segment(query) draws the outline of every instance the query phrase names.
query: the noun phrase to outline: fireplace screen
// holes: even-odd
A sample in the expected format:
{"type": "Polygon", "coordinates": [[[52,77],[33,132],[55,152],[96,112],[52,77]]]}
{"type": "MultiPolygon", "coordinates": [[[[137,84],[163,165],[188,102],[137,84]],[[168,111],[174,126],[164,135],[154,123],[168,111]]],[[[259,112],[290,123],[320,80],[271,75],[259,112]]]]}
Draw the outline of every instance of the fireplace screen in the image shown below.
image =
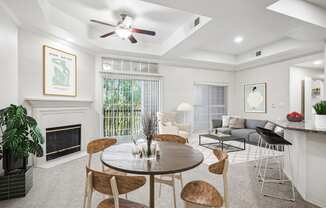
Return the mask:
{"type": "Polygon", "coordinates": [[[81,126],[79,123],[78,125],[62,126],[61,127],[49,128],[46,129],[46,161],[50,160],[55,159],[59,157],[73,153],[81,150],[81,126]]]}

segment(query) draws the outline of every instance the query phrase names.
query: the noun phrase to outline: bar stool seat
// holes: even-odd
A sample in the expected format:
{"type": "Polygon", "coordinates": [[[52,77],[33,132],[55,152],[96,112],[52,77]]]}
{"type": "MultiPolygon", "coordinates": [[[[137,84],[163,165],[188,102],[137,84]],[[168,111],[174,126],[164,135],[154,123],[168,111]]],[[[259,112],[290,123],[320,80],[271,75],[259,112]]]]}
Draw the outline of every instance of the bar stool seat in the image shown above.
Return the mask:
{"type": "MultiPolygon", "coordinates": [[[[288,179],[283,179],[283,165],[284,155],[276,155],[274,151],[283,152],[283,154],[286,146],[287,148],[288,158],[291,162],[290,149],[291,143],[281,136],[272,131],[268,129],[257,127],[256,130],[260,137],[260,147],[262,148],[264,141],[265,143],[265,147],[263,152],[267,154],[266,158],[262,158],[260,154],[260,160],[258,164],[258,177],[260,182],[262,182],[261,189],[261,193],[267,196],[287,200],[291,201],[295,201],[295,193],[293,183],[288,179]],[[282,184],[287,181],[290,182],[292,197],[288,198],[271,194],[264,192],[264,183],[275,183],[282,184]],[[267,179],[266,175],[269,164],[271,159],[278,160],[279,166],[279,179],[267,179]],[[263,165],[263,160],[265,159],[264,169],[262,174],[261,170],[263,165]],[[271,157],[271,152],[273,153],[271,157]]],[[[289,176],[292,179],[292,168],[290,165],[289,176]]]]}
{"type": "Polygon", "coordinates": [[[218,208],[223,206],[223,198],[217,190],[210,184],[204,181],[193,181],[189,183],[183,188],[181,195],[181,198],[185,201],[186,205],[185,207],[188,207],[187,204],[192,205],[196,205],[199,207],[205,207],[218,208]]]}

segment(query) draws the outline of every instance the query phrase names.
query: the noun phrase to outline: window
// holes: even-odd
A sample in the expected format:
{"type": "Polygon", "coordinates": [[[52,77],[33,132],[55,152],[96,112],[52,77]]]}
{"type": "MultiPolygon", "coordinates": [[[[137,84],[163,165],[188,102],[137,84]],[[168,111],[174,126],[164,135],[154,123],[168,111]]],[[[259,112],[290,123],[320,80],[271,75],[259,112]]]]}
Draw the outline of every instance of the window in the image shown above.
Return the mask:
{"type": "MultiPolygon", "coordinates": [[[[122,136],[139,135],[141,132],[141,115],[146,112],[153,113],[156,117],[156,112],[160,111],[160,79],[157,77],[144,77],[133,75],[130,71],[135,72],[139,72],[138,69],[145,73],[145,68],[154,64],[146,64],[123,60],[110,60],[106,59],[103,63],[103,124],[104,136],[122,136]],[[121,69],[122,72],[129,71],[129,73],[114,73],[109,71],[117,71],[121,69]],[[134,68],[135,66],[139,66],[139,68],[134,68]]],[[[146,73],[152,73],[147,70],[146,73]]]]}
{"type": "Polygon", "coordinates": [[[212,119],[219,119],[227,113],[226,102],[226,86],[207,85],[201,84],[196,84],[194,88],[194,130],[208,130],[210,127],[210,123],[212,119]]]}

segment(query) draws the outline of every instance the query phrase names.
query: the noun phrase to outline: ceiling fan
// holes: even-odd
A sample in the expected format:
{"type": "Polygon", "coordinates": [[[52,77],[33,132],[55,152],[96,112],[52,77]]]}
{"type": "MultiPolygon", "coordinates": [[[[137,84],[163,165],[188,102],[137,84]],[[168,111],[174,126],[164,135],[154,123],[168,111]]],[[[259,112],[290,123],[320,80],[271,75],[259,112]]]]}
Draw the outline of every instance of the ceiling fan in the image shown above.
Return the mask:
{"type": "Polygon", "coordinates": [[[108,23],[93,19],[90,20],[91,22],[100,24],[108,26],[115,27],[115,30],[106,34],[102,35],[101,38],[105,38],[115,34],[117,34],[120,38],[125,39],[129,39],[132,44],[137,43],[137,41],[135,37],[134,38],[133,33],[137,33],[147,35],[155,36],[156,32],[148,30],[145,30],[137,28],[133,28],[132,25],[133,21],[132,17],[129,16],[125,14],[120,14],[121,18],[121,20],[116,24],[117,25],[108,23]]]}

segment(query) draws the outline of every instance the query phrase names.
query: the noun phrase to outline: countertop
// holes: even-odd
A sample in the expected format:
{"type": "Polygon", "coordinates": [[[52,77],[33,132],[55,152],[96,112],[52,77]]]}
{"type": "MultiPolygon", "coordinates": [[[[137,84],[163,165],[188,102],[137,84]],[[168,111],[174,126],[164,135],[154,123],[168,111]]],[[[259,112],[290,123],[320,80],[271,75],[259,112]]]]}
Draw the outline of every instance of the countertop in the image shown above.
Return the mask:
{"type": "Polygon", "coordinates": [[[325,133],[326,135],[326,128],[316,128],[314,124],[314,122],[302,121],[304,122],[290,122],[286,120],[281,120],[283,121],[271,121],[277,125],[286,129],[293,130],[309,132],[318,133],[325,133]]]}

